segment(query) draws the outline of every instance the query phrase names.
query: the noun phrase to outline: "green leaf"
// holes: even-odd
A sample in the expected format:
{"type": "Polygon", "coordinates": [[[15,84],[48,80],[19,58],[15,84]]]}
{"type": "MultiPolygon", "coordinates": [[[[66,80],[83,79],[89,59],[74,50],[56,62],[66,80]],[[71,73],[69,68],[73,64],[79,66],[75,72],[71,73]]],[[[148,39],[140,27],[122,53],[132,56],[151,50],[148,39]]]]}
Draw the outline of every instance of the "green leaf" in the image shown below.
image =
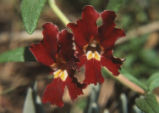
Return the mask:
{"type": "Polygon", "coordinates": [[[22,17],[26,31],[30,34],[33,33],[33,32],[35,29],[40,15],[41,11],[45,4],[46,0],[22,0],[21,7],[21,11],[22,17]]]}
{"type": "Polygon", "coordinates": [[[1,64],[3,62],[18,62],[31,61],[35,61],[34,57],[33,56],[29,50],[29,48],[27,47],[20,47],[22,48],[17,48],[13,50],[8,51],[1,54],[0,55],[0,60],[1,64]]]}
{"type": "Polygon", "coordinates": [[[21,62],[24,61],[24,52],[25,48],[19,48],[5,52],[0,55],[0,62],[12,62],[17,61],[21,62]]]}
{"type": "Polygon", "coordinates": [[[159,113],[159,104],[157,103],[155,95],[154,95],[150,93],[151,94],[147,94],[145,97],[141,97],[137,99],[136,98],[136,102],[135,100],[137,106],[139,106],[137,107],[143,111],[143,112],[148,113],[159,113]]]}
{"type": "Polygon", "coordinates": [[[106,8],[108,10],[112,10],[116,12],[118,12],[119,9],[123,6],[124,6],[124,5],[126,2],[126,0],[109,0],[108,4],[106,8]]]}
{"type": "Polygon", "coordinates": [[[151,76],[150,77],[147,82],[148,83],[148,87],[150,91],[154,91],[152,90],[158,87],[159,87],[159,72],[156,73],[151,76]]]}

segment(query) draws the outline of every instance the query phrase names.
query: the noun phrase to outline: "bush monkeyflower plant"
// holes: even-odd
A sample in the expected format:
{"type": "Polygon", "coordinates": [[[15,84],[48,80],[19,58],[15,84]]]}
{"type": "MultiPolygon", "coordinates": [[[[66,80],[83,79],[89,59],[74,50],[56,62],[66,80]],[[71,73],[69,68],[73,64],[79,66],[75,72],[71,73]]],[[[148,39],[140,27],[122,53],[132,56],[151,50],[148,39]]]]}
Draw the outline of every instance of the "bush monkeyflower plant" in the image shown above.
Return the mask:
{"type": "Polygon", "coordinates": [[[78,24],[70,23],[66,26],[72,30],[73,34],[63,29],[60,33],[57,28],[54,24],[48,23],[43,26],[43,33],[44,39],[38,44],[32,44],[30,48],[31,51],[35,57],[37,61],[51,68],[51,72],[54,78],[50,84],[46,88],[42,99],[44,103],[49,102],[55,104],[59,106],[63,106],[62,98],[65,86],[68,88],[71,99],[74,100],[78,95],[83,94],[82,90],[88,85],[93,83],[94,84],[100,83],[101,84],[104,80],[101,73],[101,66],[105,66],[109,70],[115,75],[119,75],[119,71],[122,61],[118,58],[113,57],[112,52],[116,40],[121,37],[125,36],[124,31],[115,27],[114,18],[115,20],[115,13],[112,11],[103,11],[101,14],[97,13],[95,9],[91,6],[85,6],[82,13],[82,19],[78,20],[77,23],[78,24]],[[81,85],[75,77],[75,72],[79,70],[82,65],[86,66],[85,67],[85,79],[81,85]],[[103,25],[97,27],[96,22],[98,18],[102,18],[103,25]],[[75,47],[73,47],[73,43],[75,43],[75,47]]]}
{"type": "MultiPolygon", "coordinates": [[[[64,89],[67,88],[69,95],[72,100],[75,100],[78,96],[83,94],[83,90],[89,85],[92,84],[94,85],[101,84],[105,81],[102,75],[110,75],[111,78],[118,81],[132,90],[142,95],[141,97],[137,97],[135,101],[135,105],[140,109],[146,113],[159,113],[159,105],[157,101],[159,101],[159,97],[153,92],[155,88],[159,87],[159,73],[154,74],[147,78],[144,82],[129,73],[124,66],[120,69],[124,60],[114,57],[113,52],[114,46],[117,40],[121,38],[125,37],[124,29],[116,28],[115,22],[116,14],[114,11],[117,11],[121,7],[125,0],[109,0],[106,8],[112,10],[105,10],[100,13],[97,12],[93,6],[89,5],[84,7],[82,12],[81,19],[77,20],[75,23],[71,23],[63,13],[57,6],[54,0],[48,0],[50,7],[61,21],[67,28],[59,31],[58,27],[52,23],[47,23],[43,25],[43,38],[38,44],[33,44],[29,47],[32,54],[38,62],[46,66],[50,69],[51,82],[47,85],[44,91],[42,98],[42,103],[51,103],[52,105],[56,105],[60,107],[64,106],[63,97],[64,93],[64,89]],[[82,81],[76,76],[82,76],[78,73],[83,66],[85,69],[84,76],[84,80],[82,81]],[[98,23],[100,19],[100,26],[98,23]],[[107,70],[109,70],[109,74],[107,70]]],[[[47,0],[22,0],[21,5],[21,10],[23,22],[26,30],[30,35],[35,29],[43,7],[44,7],[47,0]]],[[[14,50],[8,51],[0,55],[0,62],[20,62],[33,61],[32,57],[27,48],[21,47],[14,50]]],[[[30,96],[25,96],[29,97],[29,101],[26,99],[24,106],[28,113],[28,104],[25,104],[28,102],[33,112],[36,110],[36,104],[34,108],[30,102],[32,100],[35,105],[36,103],[34,98],[30,98],[30,96]]],[[[12,88],[4,91],[0,94],[0,96],[14,90],[16,88],[12,88]]],[[[32,96],[32,93],[27,93],[27,94],[32,96]]]]}

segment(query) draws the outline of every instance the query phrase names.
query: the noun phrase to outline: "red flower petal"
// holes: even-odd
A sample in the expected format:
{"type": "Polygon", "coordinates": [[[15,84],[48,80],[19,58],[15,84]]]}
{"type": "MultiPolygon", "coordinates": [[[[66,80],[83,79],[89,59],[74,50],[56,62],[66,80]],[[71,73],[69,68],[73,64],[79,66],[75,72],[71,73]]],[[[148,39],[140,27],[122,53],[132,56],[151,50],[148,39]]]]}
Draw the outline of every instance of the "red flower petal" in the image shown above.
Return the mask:
{"type": "Polygon", "coordinates": [[[118,75],[119,73],[120,66],[122,65],[122,61],[118,58],[114,58],[113,56],[111,57],[102,57],[101,60],[102,66],[108,67],[106,68],[114,74],[114,75],[118,75]]]}
{"type": "Polygon", "coordinates": [[[116,15],[114,11],[108,11],[106,10],[102,12],[101,15],[103,23],[103,25],[102,26],[106,28],[113,27],[115,26],[114,19],[115,21],[116,15]]]}
{"type": "Polygon", "coordinates": [[[98,37],[100,41],[102,41],[107,38],[109,37],[106,37],[110,34],[113,29],[114,29],[115,25],[114,21],[116,16],[114,12],[112,11],[105,11],[101,13],[102,21],[103,19],[103,24],[99,27],[98,32],[100,36],[98,37]]]}
{"type": "Polygon", "coordinates": [[[54,59],[57,51],[57,38],[58,30],[56,26],[50,23],[48,23],[43,26],[44,31],[43,29],[43,34],[44,36],[43,41],[42,41],[38,44],[33,44],[30,49],[34,56],[35,56],[36,60],[43,64],[47,65],[48,66],[52,65],[54,63],[54,59]]]}
{"type": "Polygon", "coordinates": [[[72,100],[76,99],[78,95],[79,95],[83,94],[82,89],[83,88],[78,87],[76,83],[72,81],[72,80],[69,76],[66,81],[67,86],[69,93],[70,96],[72,100]]]}
{"type": "Polygon", "coordinates": [[[71,60],[74,56],[73,43],[72,36],[73,38],[72,34],[67,32],[67,30],[63,30],[59,35],[58,42],[60,46],[60,48],[59,55],[63,55],[61,56],[66,60],[64,61],[68,61],[71,60]]]}
{"type": "MultiPolygon", "coordinates": [[[[114,45],[117,40],[118,39],[124,36],[125,36],[125,35],[124,31],[120,29],[114,28],[112,32],[108,35],[107,36],[106,38],[105,36],[105,40],[101,41],[101,45],[106,49],[110,49],[110,48],[114,47],[114,45]]],[[[103,35],[103,37],[104,37],[104,36],[103,35]]]]}
{"type": "Polygon", "coordinates": [[[54,25],[50,23],[47,23],[43,25],[43,36],[44,34],[43,42],[42,42],[48,53],[54,58],[55,58],[55,55],[57,51],[57,40],[58,30],[57,26],[54,25]]]}
{"type": "Polygon", "coordinates": [[[35,44],[31,45],[31,48],[30,49],[33,55],[35,56],[36,60],[45,65],[49,66],[53,64],[54,62],[51,56],[49,55],[51,54],[48,54],[44,46],[40,43],[41,44],[35,44]]]}
{"type": "Polygon", "coordinates": [[[77,23],[78,24],[71,23],[67,25],[72,31],[73,32],[75,37],[75,41],[77,45],[78,46],[82,47],[87,44],[88,44],[88,43],[92,37],[93,36],[97,34],[97,28],[96,21],[99,16],[99,15],[96,11],[92,6],[86,6],[83,10],[82,15],[82,19],[78,20],[77,23]]]}
{"type": "Polygon", "coordinates": [[[42,99],[43,103],[50,102],[51,104],[55,104],[60,107],[62,107],[64,104],[62,100],[63,95],[65,86],[65,83],[59,78],[55,79],[51,82],[53,83],[48,84],[46,89],[45,90],[44,95],[43,93],[43,98],[42,99]]]}
{"type": "Polygon", "coordinates": [[[103,83],[104,79],[102,76],[101,71],[101,63],[98,61],[94,59],[88,60],[87,60],[86,56],[83,55],[80,59],[81,64],[80,64],[81,66],[84,62],[85,64],[85,78],[84,83],[87,84],[93,83],[96,84],[99,82],[99,83],[103,83]]]}
{"type": "Polygon", "coordinates": [[[87,61],[87,57],[84,55],[80,57],[80,62],[78,62],[78,66],[79,68],[84,65],[87,61]]]}

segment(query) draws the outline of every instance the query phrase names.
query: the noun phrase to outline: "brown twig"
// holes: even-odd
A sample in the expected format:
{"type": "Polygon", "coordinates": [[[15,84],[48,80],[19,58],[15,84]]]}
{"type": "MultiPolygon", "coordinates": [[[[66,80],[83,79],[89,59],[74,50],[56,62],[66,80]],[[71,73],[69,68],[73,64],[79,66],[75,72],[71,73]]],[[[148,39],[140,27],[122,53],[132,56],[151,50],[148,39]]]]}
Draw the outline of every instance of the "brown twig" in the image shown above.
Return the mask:
{"type": "Polygon", "coordinates": [[[159,21],[155,21],[157,22],[153,22],[151,23],[137,28],[129,31],[126,33],[126,37],[124,38],[119,39],[116,44],[120,44],[125,42],[129,40],[138,36],[139,36],[150,33],[157,31],[159,31],[159,21]]]}
{"type": "Polygon", "coordinates": [[[20,33],[19,32],[15,33],[10,33],[10,34],[6,32],[5,33],[1,33],[0,36],[0,42],[2,43],[7,41],[10,40],[13,42],[25,42],[37,40],[41,40],[42,38],[42,34],[41,30],[37,30],[31,35],[30,35],[26,32],[24,31],[20,33]]]}

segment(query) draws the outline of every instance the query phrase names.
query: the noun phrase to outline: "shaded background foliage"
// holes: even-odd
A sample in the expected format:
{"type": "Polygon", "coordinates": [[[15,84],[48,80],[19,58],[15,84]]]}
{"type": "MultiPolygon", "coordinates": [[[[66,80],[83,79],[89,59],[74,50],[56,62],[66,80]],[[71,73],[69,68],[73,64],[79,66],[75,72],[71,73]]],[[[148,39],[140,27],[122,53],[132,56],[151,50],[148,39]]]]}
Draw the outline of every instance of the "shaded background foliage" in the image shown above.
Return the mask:
{"type": "MultiPolygon", "coordinates": [[[[159,75],[159,29],[152,32],[143,32],[143,31],[147,31],[147,27],[143,28],[142,32],[144,33],[133,32],[131,35],[131,39],[129,34],[130,32],[148,24],[159,21],[159,13],[158,15],[159,7],[159,0],[117,0],[119,1],[113,0],[58,0],[57,3],[60,8],[65,13],[68,18],[74,22],[80,17],[81,12],[84,5],[93,5],[99,12],[107,9],[116,11],[117,15],[116,23],[118,27],[124,29],[127,35],[128,40],[124,42],[120,43],[115,46],[114,55],[121,58],[126,59],[122,67],[121,72],[128,76],[133,76],[137,78],[142,85],[158,94],[159,94],[159,89],[154,86],[159,81],[156,79],[159,75]],[[156,77],[149,79],[152,75],[156,77]]],[[[63,108],[50,107],[47,103],[44,107],[46,113],[65,113],[69,112],[74,113],[89,113],[88,109],[94,110],[90,113],[95,113],[99,112],[103,113],[142,113],[135,106],[135,98],[140,95],[132,91],[115,81],[109,78],[105,78],[105,82],[103,84],[100,89],[97,86],[93,93],[93,96],[89,93],[91,89],[91,85],[86,91],[85,90],[86,94],[78,99],[73,103],[71,103],[66,92],[64,100],[66,104],[63,108]],[[94,107],[90,104],[98,102],[94,107]]],[[[0,63],[0,92],[7,92],[2,96],[0,96],[0,113],[20,113],[22,112],[24,100],[27,93],[27,88],[30,86],[34,87],[34,81],[37,80],[37,93],[41,96],[44,89],[49,80],[47,81],[48,69],[40,64],[30,62],[32,63],[0,63]]],[[[19,0],[9,1],[11,0],[0,0],[0,54],[5,51],[14,49],[18,47],[25,47],[29,45],[34,42],[39,42],[42,37],[41,32],[41,26],[48,21],[56,24],[62,29],[64,27],[58,18],[57,18],[46,3],[45,7],[43,9],[37,25],[36,34],[32,39],[23,40],[30,36],[25,33],[20,12],[20,5],[21,1],[19,0]]],[[[22,52],[19,54],[25,54],[25,57],[16,57],[16,53],[9,53],[13,60],[17,59],[17,60],[21,59],[21,61],[32,61],[34,60],[27,49],[21,49],[22,52]]],[[[7,57],[3,53],[3,57],[0,56],[0,62],[7,57]]],[[[151,31],[152,27],[148,27],[149,31],[151,31]]]]}

